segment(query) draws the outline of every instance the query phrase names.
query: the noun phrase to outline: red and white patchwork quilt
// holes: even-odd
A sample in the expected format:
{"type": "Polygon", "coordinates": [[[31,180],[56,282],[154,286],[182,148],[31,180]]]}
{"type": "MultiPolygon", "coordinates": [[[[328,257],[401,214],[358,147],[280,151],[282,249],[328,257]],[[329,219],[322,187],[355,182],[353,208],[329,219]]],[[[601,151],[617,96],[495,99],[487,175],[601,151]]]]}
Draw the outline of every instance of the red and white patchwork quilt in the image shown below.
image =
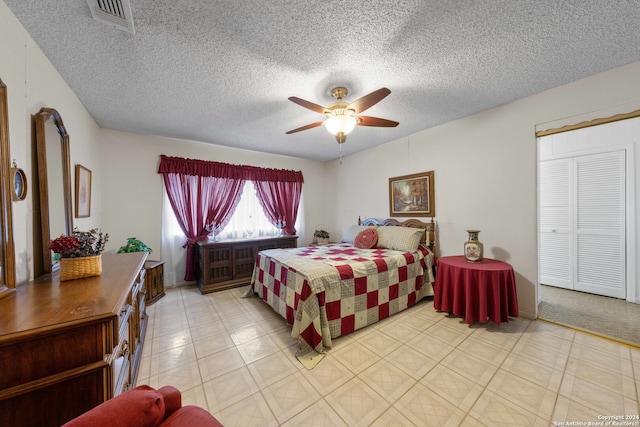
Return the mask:
{"type": "Polygon", "coordinates": [[[346,334],[383,319],[413,305],[422,298],[433,294],[432,285],[434,279],[432,274],[433,254],[421,244],[416,252],[404,252],[387,249],[360,249],[347,243],[297,248],[264,250],[258,254],[251,284],[252,289],[293,327],[291,336],[298,339],[298,355],[304,355],[314,350],[323,354],[325,347],[331,347],[331,339],[346,334]]]}

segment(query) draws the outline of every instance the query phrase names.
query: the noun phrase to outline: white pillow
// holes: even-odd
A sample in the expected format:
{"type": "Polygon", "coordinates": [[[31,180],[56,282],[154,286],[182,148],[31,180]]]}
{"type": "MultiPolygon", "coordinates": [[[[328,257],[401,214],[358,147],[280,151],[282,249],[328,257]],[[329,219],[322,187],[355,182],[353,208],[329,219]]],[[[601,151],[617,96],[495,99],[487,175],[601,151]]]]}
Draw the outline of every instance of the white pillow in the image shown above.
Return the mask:
{"type": "Polygon", "coordinates": [[[377,228],[378,236],[378,240],[377,247],[391,249],[406,252],[411,252],[416,251],[424,234],[425,229],[396,226],[384,226],[377,228]]]}
{"type": "Polygon", "coordinates": [[[353,244],[356,236],[359,232],[365,229],[370,228],[378,228],[374,226],[367,226],[351,225],[346,231],[343,236],[341,240],[342,243],[348,243],[353,244]]]}

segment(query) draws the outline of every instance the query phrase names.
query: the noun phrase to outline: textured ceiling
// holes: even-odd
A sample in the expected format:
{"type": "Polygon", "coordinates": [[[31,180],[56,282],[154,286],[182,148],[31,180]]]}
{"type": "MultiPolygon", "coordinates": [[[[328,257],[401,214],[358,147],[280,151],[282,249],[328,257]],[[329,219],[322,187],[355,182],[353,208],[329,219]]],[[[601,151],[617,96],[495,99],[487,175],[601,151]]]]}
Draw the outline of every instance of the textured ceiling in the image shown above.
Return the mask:
{"type": "Polygon", "coordinates": [[[557,86],[640,60],[640,1],[575,0],[414,0],[377,1],[337,0],[245,0],[223,1],[199,0],[131,0],[136,33],[132,35],[93,21],[86,0],[4,0],[100,126],[135,133],[166,136],[324,161],[339,157],[339,145],[325,129],[317,128],[290,135],[284,132],[323,119],[320,115],[286,100],[293,95],[327,107],[333,100],[329,91],[336,86],[346,86],[350,92],[345,101],[352,101],[380,87],[389,87],[391,94],[364,114],[401,122],[397,128],[356,127],[342,147],[343,156],[557,86]]]}

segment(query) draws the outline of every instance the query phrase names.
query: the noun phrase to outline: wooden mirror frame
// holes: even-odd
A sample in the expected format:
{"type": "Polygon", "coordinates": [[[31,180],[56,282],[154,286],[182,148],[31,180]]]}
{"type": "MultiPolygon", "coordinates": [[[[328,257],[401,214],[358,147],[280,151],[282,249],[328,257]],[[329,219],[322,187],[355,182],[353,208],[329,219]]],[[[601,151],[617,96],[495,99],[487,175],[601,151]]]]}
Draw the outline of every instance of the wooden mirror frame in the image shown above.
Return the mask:
{"type": "Polygon", "coordinates": [[[0,175],[2,178],[0,188],[0,250],[2,266],[2,272],[0,278],[0,297],[7,294],[12,291],[16,284],[15,259],[15,253],[12,223],[12,199],[13,181],[10,177],[10,155],[8,110],[7,91],[6,86],[0,78],[0,175]]]}
{"type": "Polygon", "coordinates": [[[52,260],[50,248],[50,221],[47,164],[47,146],[45,124],[51,118],[58,131],[60,137],[62,157],[62,181],[63,187],[65,227],[66,234],[71,235],[73,228],[71,178],[70,157],[69,136],[59,113],[54,108],[42,108],[35,116],[36,145],[39,181],[41,224],[43,259],[43,271],[49,274],[52,270],[52,260]]]}

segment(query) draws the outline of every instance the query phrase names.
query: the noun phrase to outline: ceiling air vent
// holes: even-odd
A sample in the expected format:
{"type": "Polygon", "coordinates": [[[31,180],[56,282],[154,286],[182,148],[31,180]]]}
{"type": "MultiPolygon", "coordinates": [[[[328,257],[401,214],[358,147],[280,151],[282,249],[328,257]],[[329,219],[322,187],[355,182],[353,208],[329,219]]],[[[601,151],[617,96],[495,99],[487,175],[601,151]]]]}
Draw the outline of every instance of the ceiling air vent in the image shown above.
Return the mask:
{"type": "Polygon", "coordinates": [[[92,16],[95,20],[100,22],[130,33],[135,34],[133,19],[131,8],[130,0],[87,0],[92,16]]]}

